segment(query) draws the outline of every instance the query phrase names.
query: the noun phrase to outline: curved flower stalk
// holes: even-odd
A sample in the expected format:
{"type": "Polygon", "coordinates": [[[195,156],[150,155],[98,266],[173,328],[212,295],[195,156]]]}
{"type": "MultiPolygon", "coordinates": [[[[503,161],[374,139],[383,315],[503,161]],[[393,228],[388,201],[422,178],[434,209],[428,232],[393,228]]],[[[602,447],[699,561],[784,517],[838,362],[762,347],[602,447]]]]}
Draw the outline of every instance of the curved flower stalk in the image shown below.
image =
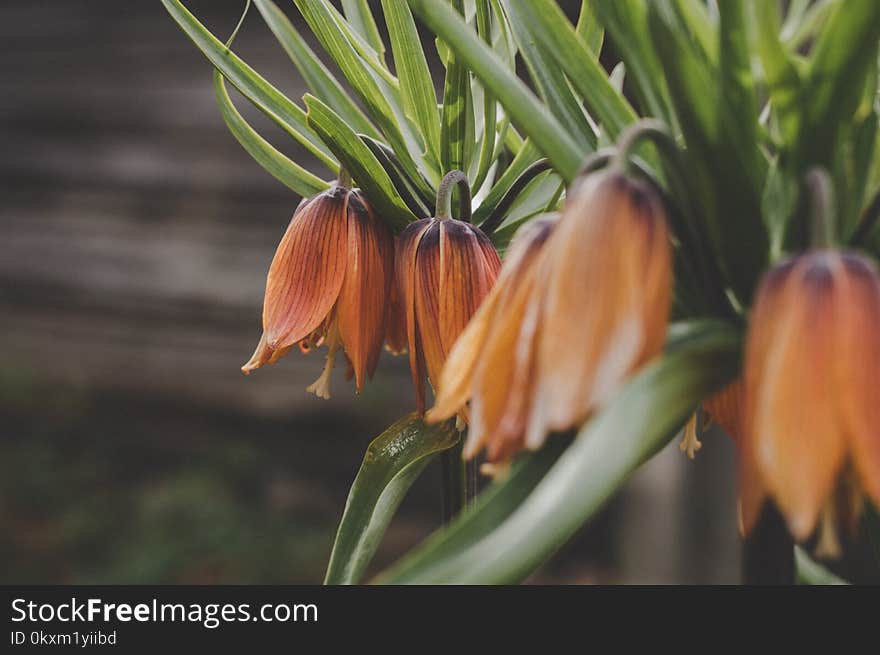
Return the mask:
{"type": "Polygon", "coordinates": [[[857,517],[863,494],[880,504],[880,372],[880,278],[874,265],[865,257],[846,251],[818,250],[787,260],[768,273],[761,284],[747,337],[741,443],[742,518],[746,532],[754,526],[765,497],[771,498],[786,518],[793,536],[802,541],[811,535],[822,517],[823,536],[819,550],[832,556],[839,550],[832,529],[842,516],[857,517]]]}
{"type": "Polygon", "coordinates": [[[326,364],[320,378],[307,389],[322,398],[329,398],[329,379],[339,350],[343,350],[354,378],[357,391],[361,390],[366,379],[373,376],[384,340],[393,270],[393,242],[391,232],[375,215],[371,207],[359,190],[338,185],[301,204],[295,213],[278,247],[268,272],[263,311],[263,334],[252,357],[241,369],[246,374],[266,364],[275,363],[297,344],[304,352],[325,344],[328,348],[326,364]]]}
{"type": "Polygon", "coordinates": [[[461,410],[466,400],[471,399],[473,416],[467,450],[470,457],[485,443],[490,461],[508,458],[521,448],[538,449],[548,434],[578,426],[611,398],[634,372],[661,351],[669,317],[672,281],[671,248],[664,207],[652,188],[615,167],[585,176],[574,184],[560,219],[545,217],[524,229],[502,271],[502,283],[472,325],[448,363],[431,420],[439,420],[461,410]]]}
{"type": "Polygon", "coordinates": [[[468,222],[450,218],[449,203],[454,183],[461,183],[462,190],[461,203],[464,217],[470,218],[470,197],[463,174],[454,170],[446,176],[439,192],[436,217],[415,221],[399,235],[396,263],[396,279],[404,318],[412,379],[416,392],[418,411],[424,413],[425,377],[436,387],[445,361],[454,344],[495,282],[501,263],[493,245],[480,229],[468,222]]]}

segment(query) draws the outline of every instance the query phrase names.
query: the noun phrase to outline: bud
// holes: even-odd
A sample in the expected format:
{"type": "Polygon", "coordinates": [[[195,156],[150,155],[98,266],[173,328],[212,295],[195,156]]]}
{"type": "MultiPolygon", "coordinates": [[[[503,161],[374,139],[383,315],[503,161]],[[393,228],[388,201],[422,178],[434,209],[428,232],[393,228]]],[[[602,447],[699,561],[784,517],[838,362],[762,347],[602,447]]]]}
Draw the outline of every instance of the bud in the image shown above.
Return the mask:
{"type": "Polygon", "coordinates": [[[880,505],[880,404],[877,397],[880,382],[880,279],[872,263],[858,254],[828,250],[819,250],[793,258],[772,270],[761,283],[750,323],[746,344],[740,477],[743,526],[747,532],[754,526],[765,498],[770,497],[786,518],[793,536],[801,541],[811,535],[823,515],[822,528],[832,527],[826,518],[844,513],[834,502],[851,485],[880,505]]]}
{"type": "Polygon", "coordinates": [[[245,374],[265,364],[273,364],[297,344],[305,351],[324,344],[328,346],[327,364],[321,376],[308,390],[329,399],[329,376],[339,349],[343,349],[351,367],[358,392],[362,389],[365,379],[373,375],[385,337],[387,306],[393,275],[393,242],[391,232],[377,217],[361,192],[337,185],[301,205],[295,213],[277,249],[268,273],[263,309],[263,335],[253,356],[241,369],[245,374]]]}

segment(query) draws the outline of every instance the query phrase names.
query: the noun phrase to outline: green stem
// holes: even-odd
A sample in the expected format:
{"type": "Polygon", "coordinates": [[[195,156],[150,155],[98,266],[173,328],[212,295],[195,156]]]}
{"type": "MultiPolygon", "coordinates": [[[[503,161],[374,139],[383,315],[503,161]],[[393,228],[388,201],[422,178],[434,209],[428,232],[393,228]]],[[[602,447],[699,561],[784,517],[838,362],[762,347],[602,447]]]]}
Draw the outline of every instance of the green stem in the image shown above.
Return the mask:
{"type": "Polygon", "coordinates": [[[456,185],[461,186],[459,199],[460,205],[459,219],[466,222],[471,222],[471,195],[467,176],[461,170],[453,170],[446,174],[442,180],[437,191],[435,215],[438,219],[443,220],[451,217],[451,207],[453,191],[456,185]]]}
{"type": "Polygon", "coordinates": [[[337,179],[337,184],[342,187],[348,189],[352,187],[352,178],[350,173],[345,166],[341,165],[340,164],[337,179]]]}
{"type": "Polygon", "coordinates": [[[833,186],[829,175],[824,169],[814,168],[806,174],[806,185],[809,196],[811,220],[811,243],[813,247],[819,249],[832,247],[834,243],[834,230],[833,219],[834,215],[833,198],[833,186]]]}
{"type": "Polygon", "coordinates": [[[672,152],[677,160],[678,156],[678,148],[674,139],[663,122],[655,119],[642,119],[627,127],[621,134],[617,143],[617,149],[611,164],[623,170],[627,170],[634,150],[643,139],[650,139],[660,149],[668,153],[672,152]]]}

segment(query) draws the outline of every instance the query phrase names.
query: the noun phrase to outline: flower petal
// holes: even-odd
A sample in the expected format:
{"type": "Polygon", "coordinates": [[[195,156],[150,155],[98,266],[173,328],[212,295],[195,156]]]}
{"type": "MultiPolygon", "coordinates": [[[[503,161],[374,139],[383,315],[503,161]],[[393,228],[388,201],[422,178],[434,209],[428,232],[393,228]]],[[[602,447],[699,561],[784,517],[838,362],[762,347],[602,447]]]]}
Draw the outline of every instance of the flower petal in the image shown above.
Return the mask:
{"type": "Polygon", "coordinates": [[[406,331],[411,375],[416,395],[418,411],[423,413],[425,404],[424,373],[425,366],[421,352],[415,314],[416,264],[419,246],[425,233],[434,221],[430,219],[422,219],[411,224],[399,234],[395,259],[395,280],[403,311],[403,319],[406,331]]]}
{"type": "Polygon", "coordinates": [[[561,219],[547,246],[541,275],[548,280],[541,336],[538,351],[536,397],[529,428],[528,445],[540,444],[548,431],[564,430],[584,421],[592,411],[610,398],[636,367],[655,353],[665,334],[671,277],[668,239],[662,207],[653,192],[642,184],[614,172],[589,175],[572,194],[561,219]]]}
{"type": "Polygon", "coordinates": [[[345,189],[335,187],[316,197],[296,213],[279,245],[269,270],[263,309],[263,325],[268,347],[273,350],[289,347],[315,330],[327,316],[339,296],[345,274],[347,230],[345,216],[345,189]]]}
{"type": "MultiPolygon", "coordinates": [[[[748,431],[750,451],[764,486],[787,518],[791,532],[799,540],[806,539],[815,527],[822,505],[830,495],[844,460],[845,444],[837,419],[835,403],[829,399],[829,384],[833,388],[836,379],[835,344],[835,322],[839,309],[839,281],[834,269],[839,267],[839,262],[824,255],[805,257],[797,264],[779,297],[771,301],[781,306],[768,308],[774,324],[765,327],[770,346],[757,342],[756,349],[767,348],[766,357],[758,361],[749,340],[746,365],[747,393],[753,396],[747,403],[750,408],[748,431]]],[[[767,316],[757,315],[752,321],[765,320],[767,316]]],[[[759,306],[773,294],[758,299],[759,306]]]]}
{"type": "Polygon", "coordinates": [[[847,253],[842,258],[845,276],[845,297],[841,305],[841,327],[838,358],[841,368],[841,376],[838,383],[837,396],[841,405],[841,413],[850,446],[853,464],[861,485],[876,505],[880,507],[880,279],[873,264],[865,258],[847,253]]]}
{"type": "Polygon", "coordinates": [[[354,191],[348,195],[347,209],[348,231],[348,261],[337,307],[340,334],[343,347],[353,370],[357,390],[361,391],[367,374],[372,377],[385,337],[386,305],[393,276],[393,246],[392,237],[387,227],[377,219],[369,205],[354,191]]]}

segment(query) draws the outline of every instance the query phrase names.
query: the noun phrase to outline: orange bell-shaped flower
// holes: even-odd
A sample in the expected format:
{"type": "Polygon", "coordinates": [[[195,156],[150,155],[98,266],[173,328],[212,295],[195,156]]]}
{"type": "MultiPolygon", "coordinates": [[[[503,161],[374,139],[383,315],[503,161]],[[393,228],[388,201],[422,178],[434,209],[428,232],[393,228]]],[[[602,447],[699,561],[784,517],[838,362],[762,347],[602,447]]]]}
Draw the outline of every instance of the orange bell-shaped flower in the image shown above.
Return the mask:
{"type": "MultiPolygon", "coordinates": [[[[425,405],[425,375],[436,389],[443,365],[456,340],[494,284],[501,262],[493,245],[479,228],[467,222],[449,218],[448,200],[452,184],[463,181],[463,174],[455,171],[447,175],[438,193],[438,208],[447,207],[438,212],[438,217],[419,220],[411,224],[399,235],[396,257],[396,277],[406,333],[411,373],[416,392],[418,410],[423,413],[425,405]]],[[[463,188],[462,206],[469,212],[470,197],[463,188]]]]}
{"type": "Polygon", "coordinates": [[[473,456],[485,443],[490,461],[505,459],[523,447],[537,449],[550,432],[567,430],[584,422],[595,409],[606,403],[632,373],[663,349],[670,308],[672,280],[671,249],[663,204],[650,186],[615,169],[586,176],[573,187],[560,220],[546,215],[519,232],[502,269],[500,286],[471,325],[451,357],[440,386],[437,407],[429,414],[432,421],[444,418],[471,400],[472,419],[467,454],[473,456]]]}
{"type": "Polygon", "coordinates": [[[762,281],[753,311],[746,343],[740,470],[743,527],[747,532],[754,526],[765,498],[770,496],[785,517],[795,538],[802,541],[812,534],[824,510],[837,513],[834,501],[842,487],[853,484],[880,506],[880,342],[880,279],[872,262],[854,253],[819,249],[776,266],[762,281]]]}
{"type": "Polygon", "coordinates": [[[343,349],[352,369],[358,392],[375,370],[385,337],[390,289],[393,278],[393,238],[387,226],[379,220],[361,192],[337,185],[301,204],[295,213],[277,249],[268,273],[263,309],[263,335],[252,357],[241,369],[245,374],[265,364],[274,363],[298,343],[304,351],[324,344],[328,345],[327,363],[321,377],[308,389],[321,397],[329,398],[329,376],[339,349],[343,349]]]}

